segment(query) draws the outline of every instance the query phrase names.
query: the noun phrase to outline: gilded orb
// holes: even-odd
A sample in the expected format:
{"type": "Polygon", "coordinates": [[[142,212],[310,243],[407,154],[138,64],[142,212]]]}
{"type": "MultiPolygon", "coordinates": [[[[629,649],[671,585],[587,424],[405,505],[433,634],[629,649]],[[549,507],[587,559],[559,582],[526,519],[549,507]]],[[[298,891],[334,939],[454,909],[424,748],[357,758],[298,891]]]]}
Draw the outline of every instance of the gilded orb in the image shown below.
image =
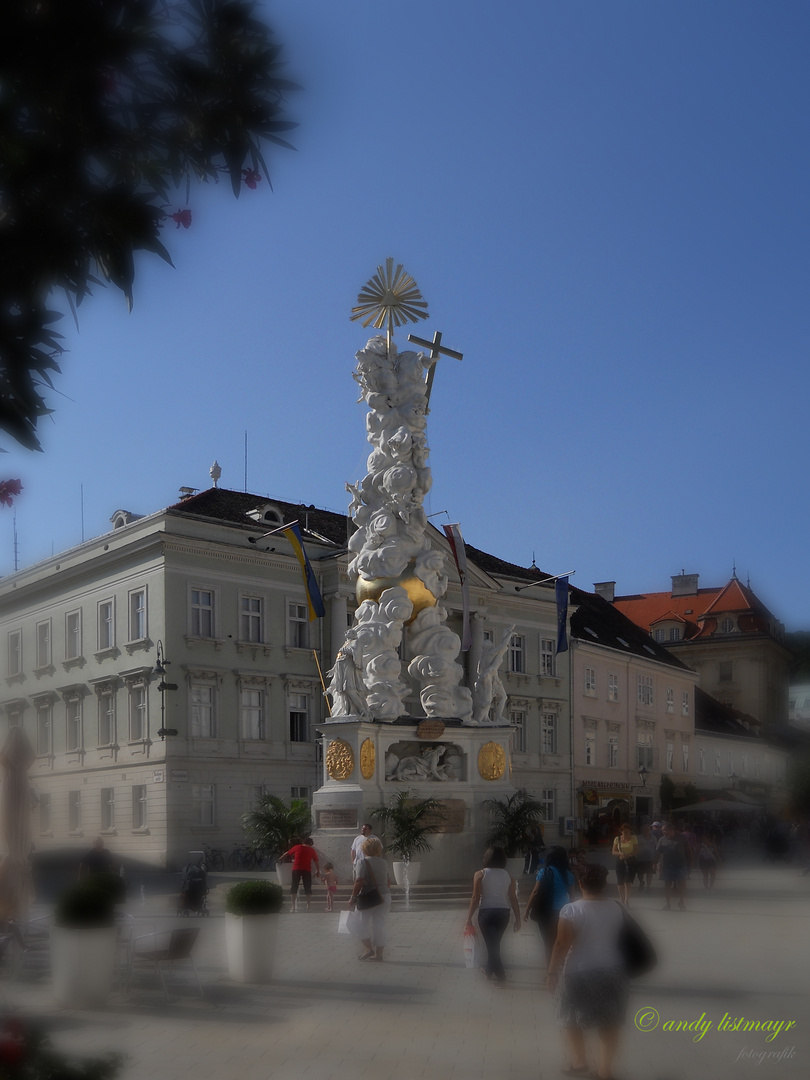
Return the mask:
{"type": "Polygon", "coordinates": [[[390,588],[399,587],[404,589],[413,606],[413,611],[411,616],[404,625],[410,625],[422,609],[433,607],[437,604],[437,598],[429,590],[423,581],[415,575],[412,561],[399,577],[366,579],[359,575],[356,586],[356,594],[358,605],[367,600],[378,601],[383,592],[390,588]]]}

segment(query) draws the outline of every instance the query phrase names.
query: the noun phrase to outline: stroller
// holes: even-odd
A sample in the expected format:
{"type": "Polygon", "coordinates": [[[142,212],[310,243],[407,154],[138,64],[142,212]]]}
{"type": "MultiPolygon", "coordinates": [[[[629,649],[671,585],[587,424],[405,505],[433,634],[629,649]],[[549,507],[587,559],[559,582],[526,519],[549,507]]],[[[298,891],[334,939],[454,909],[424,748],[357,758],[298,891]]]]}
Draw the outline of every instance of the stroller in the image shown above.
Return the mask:
{"type": "Polygon", "coordinates": [[[208,892],[207,875],[203,852],[193,851],[189,853],[189,862],[185,870],[180,892],[176,914],[182,916],[187,916],[193,913],[202,916],[209,916],[206,897],[208,892]]]}

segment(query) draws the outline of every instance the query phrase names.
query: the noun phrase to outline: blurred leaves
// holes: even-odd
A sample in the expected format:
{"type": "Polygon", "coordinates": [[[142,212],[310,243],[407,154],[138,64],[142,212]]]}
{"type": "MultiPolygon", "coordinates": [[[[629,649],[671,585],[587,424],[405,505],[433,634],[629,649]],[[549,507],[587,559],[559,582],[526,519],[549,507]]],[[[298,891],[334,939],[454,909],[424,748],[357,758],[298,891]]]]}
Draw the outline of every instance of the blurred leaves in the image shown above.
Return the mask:
{"type": "Polygon", "coordinates": [[[269,172],[261,152],[264,142],[290,147],[280,135],[296,125],[283,118],[285,93],[298,88],[281,75],[280,50],[269,27],[256,18],[251,0],[9,0],[5,1],[0,19],[0,428],[29,449],[40,449],[36,424],[50,412],[43,395],[59,370],[60,336],[51,326],[61,314],[47,309],[51,290],[63,290],[73,311],[97,284],[113,283],[132,307],[135,251],[148,251],[171,263],[164,226],[180,220],[191,223],[190,211],[169,212],[172,193],[182,186],[186,201],[191,180],[210,182],[227,175],[234,195],[269,172]]]}

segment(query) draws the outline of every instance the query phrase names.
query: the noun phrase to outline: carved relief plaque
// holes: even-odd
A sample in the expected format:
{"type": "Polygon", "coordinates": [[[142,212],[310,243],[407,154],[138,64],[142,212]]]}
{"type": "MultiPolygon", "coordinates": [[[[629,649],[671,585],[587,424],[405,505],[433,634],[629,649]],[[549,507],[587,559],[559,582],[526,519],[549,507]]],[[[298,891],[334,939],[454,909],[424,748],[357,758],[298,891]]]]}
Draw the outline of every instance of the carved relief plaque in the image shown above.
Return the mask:
{"type": "Polygon", "coordinates": [[[354,757],[352,749],[349,743],[341,739],[335,739],[330,742],[326,754],[326,762],[327,772],[330,778],[338,780],[344,780],[350,777],[354,769],[354,757]]]}
{"type": "Polygon", "coordinates": [[[427,719],[420,722],[416,730],[416,736],[420,739],[437,739],[441,737],[445,730],[445,724],[440,719],[427,719]]]}
{"type": "Polygon", "coordinates": [[[375,746],[371,739],[366,738],[363,742],[360,748],[360,768],[361,774],[364,779],[372,779],[375,769],[375,746]]]}
{"type": "Polygon", "coordinates": [[[480,748],[478,756],[478,767],[480,776],[484,779],[491,781],[501,779],[506,771],[506,757],[503,747],[497,743],[489,741],[480,748]]]}

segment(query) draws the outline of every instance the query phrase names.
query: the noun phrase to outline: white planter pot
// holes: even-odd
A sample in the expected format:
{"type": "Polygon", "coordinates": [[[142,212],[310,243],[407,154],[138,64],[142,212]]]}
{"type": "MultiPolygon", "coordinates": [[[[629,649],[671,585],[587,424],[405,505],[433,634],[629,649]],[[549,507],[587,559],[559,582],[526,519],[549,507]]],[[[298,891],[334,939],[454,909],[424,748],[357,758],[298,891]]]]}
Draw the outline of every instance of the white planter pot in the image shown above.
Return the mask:
{"type": "Polygon", "coordinates": [[[275,871],[277,878],[279,884],[287,891],[291,888],[292,880],[292,862],[285,863],[277,863],[275,871]]]}
{"type": "Polygon", "coordinates": [[[94,929],[72,929],[53,926],[50,930],[50,952],[53,996],[62,1004],[79,1008],[99,1006],[105,1003],[112,989],[114,975],[117,945],[117,929],[113,927],[94,929]]]}
{"type": "Polygon", "coordinates": [[[226,912],[225,919],[226,947],[229,975],[233,981],[248,983],[262,983],[270,981],[275,957],[278,922],[278,914],[237,916],[226,912]]]}
{"type": "Polygon", "coordinates": [[[418,884],[421,867],[421,863],[412,861],[408,865],[403,861],[393,861],[393,868],[394,877],[397,885],[404,886],[406,883],[406,867],[408,871],[408,877],[410,886],[414,886],[418,884]]]}

